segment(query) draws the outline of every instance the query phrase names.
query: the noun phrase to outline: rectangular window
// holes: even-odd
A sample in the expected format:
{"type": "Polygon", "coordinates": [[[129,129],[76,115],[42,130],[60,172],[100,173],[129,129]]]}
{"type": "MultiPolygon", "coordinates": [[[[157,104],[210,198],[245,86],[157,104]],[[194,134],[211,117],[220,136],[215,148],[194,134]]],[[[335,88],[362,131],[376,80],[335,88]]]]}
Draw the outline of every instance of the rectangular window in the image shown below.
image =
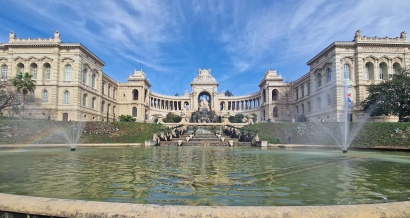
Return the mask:
{"type": "Polygon", "coordinates": [[[296,90],[296,101],[299,97],[299,92],[297,91],[299,91],[297,87],[296,90]]]}
{"type": "Polygon", "coordinates": [[[83,106],[85,107],[86,106],[87,96],[85,93],[83,96],[83,106]]]}
{"type": "Polygon", "coordinates": [[[35,79],[36,80],[38,75],[37,71],[37,67],[34,67],[33,70],[33,79],[35,79]]]}
{"type": "Polygon", "coordinates": [[[48,103],[48,91],[44,90],[43,93],[43,103],[48,103]]]}
{"type": "Polygon", "coordinates": [[[7,65],[3,65],[2,68],[2,79],[3,81],[7,81],[8,67],[7,65]]]}
{"type": "Polygon", "coordinates": [[[69,104],[70,94],[68,91],[65,91],[64,94],[64,104],[69,104]]]}

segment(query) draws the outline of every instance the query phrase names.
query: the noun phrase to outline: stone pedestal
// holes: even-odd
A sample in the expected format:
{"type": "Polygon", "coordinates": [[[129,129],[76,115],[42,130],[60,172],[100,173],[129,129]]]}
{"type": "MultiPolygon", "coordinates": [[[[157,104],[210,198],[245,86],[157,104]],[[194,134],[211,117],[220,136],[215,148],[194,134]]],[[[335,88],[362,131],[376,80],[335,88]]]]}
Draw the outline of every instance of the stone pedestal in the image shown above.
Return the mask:
{"type": "Polygon", "coordinates": [[[261,141],[261,142],[260,146],[263,147],[267,147],[267,143],[268,145],[267,141],[261,141]]]}

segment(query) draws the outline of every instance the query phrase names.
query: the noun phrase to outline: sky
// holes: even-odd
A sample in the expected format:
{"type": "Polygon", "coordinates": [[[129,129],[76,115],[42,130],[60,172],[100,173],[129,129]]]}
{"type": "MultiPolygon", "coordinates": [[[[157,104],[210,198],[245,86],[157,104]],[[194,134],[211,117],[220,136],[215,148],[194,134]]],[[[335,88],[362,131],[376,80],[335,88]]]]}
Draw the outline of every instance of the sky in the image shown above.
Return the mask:
{"type": "Polygon", "coordinates": [[[183,94],[185,90],[192,91],[190,84],[197,75],[199,68],[211,69],[211,73],[219,83],[218,92],[229,90],[235,96],[250,94],[258,91],[260,82],[268,69],[275,69],[288,82],[294,81],[310,70],[306,63],[318,53],[335,41],[352,41],[356,30],[361,29],[362,36],[397,37],[403,31],[410,32],[410,2],[403,0],[256,0],[140,0],[133,1],[82,0],[0,0],[0,43],[8,42],[11,29],[19,38],[50,38],[58,29],[63,42],[80,42],[105,62],[104,72],[118,82],[125,82],[134,69],[142,69],[152,84],[151,91],[166,95],[183,94]]]}

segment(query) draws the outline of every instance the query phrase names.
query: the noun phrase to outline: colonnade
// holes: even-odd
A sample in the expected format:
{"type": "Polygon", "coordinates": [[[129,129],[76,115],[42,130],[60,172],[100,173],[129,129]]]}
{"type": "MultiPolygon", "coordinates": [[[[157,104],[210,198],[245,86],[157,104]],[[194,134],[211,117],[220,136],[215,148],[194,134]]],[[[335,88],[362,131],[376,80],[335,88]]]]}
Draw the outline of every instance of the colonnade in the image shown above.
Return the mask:
{"type": "Polygon", "coordinates": [[[251,110],[257,108],[259,108],[261,105],[261,98],[259,97],[257,98],[256,98],[245,100],[227,101],[222,101],[220,104],[220,109],[223,110],[237,111],[242,110],[251,110]]]}
{"type": "Polygon", "coordinates": [[[153,108],[164,110],[175,111],[180,111],[188,105],[189,105],[188,101],[180,100],[166,100],[153,97],[150,97],[150,106],[153,108]]]}

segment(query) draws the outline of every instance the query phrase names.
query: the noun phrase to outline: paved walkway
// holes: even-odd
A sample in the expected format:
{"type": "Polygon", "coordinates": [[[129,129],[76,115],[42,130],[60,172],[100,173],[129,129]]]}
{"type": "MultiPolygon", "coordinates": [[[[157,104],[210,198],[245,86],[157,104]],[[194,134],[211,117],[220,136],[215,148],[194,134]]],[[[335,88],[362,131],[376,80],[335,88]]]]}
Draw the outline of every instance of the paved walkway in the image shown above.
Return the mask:
{"type": "Polygon", "coordinates": [[[379,217],[399,218],[410,217],[410,201],[378,204],[350,205],[326,206],[189,206],[167,205],[136,204],[126,203],[100,202],[34,197],[4,194],[0,193],[0,211],[14,212],[33,215],[37,215],[61,217],[132,217],[156,217],[160,218],[165,217],[170,218],[175,217],[179,218],[196,217],[213,217],[224,218],[241,217],[246,218],[250,217],[283,218],[301,218],[305,217],[318,218],[327,218],[331,217],[338,218],[381,218],[379,217]]]}

